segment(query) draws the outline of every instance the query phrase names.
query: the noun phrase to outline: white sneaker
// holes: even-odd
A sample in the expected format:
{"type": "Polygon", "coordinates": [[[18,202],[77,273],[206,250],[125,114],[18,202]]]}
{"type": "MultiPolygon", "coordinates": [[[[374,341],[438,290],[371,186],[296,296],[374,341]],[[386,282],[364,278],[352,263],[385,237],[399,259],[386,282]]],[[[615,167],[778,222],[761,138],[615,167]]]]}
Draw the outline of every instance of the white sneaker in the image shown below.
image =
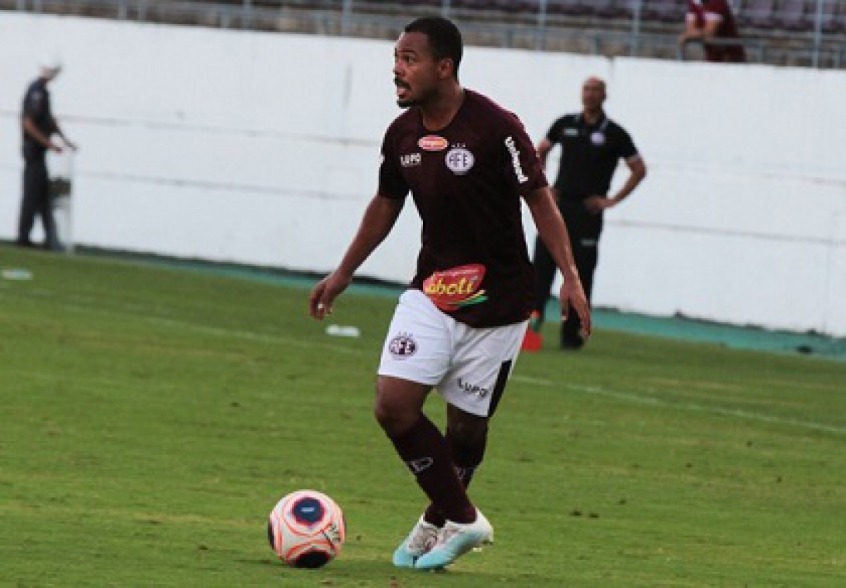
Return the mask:
{"type": "Polygon", "coordinates": [[[445,525],[440,531],[437,542],[430,550],[416,559],[414,565],[415,569],[440,569],[452,563],[460,556],[484,544],[493,544],[493,529],[491,525],[481,512],[477,508],[476,512],[477,516],[475,522],[464,524],[447,521],[445,525]]]}
{"type": "Polygon", "coordinates": [[[397,567],[404,567],[413,568],[417,559],[428,552],[437,543],[440,528],[424,520],[422,514],[419,520],[406,538],[395,551],[392,558],[393,564],[397,567]]]}

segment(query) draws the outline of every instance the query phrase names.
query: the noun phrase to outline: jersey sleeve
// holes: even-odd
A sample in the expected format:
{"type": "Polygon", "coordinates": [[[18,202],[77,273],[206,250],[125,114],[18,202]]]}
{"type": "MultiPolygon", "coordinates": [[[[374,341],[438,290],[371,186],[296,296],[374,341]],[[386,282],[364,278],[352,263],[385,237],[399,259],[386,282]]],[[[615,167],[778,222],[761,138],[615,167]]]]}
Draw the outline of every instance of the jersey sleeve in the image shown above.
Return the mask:
{"type": "Polygon", "coordinates": [[[519,194],[524,195],[548,185],[541,161],[532,142],[519,119],[514,115],[510,115],[509,124],[505,125],[505,132],[501,140],[501,147],[504,151],[504,172],[507,180],[519,194]]]}
{"type": "Polygon", "coordinates": [[[620,126],[620,137],[619,156],[626,161],[640,154],[639,153],[631,137],[628,132],[620,126]]]}
{"type": "Polygon", "coordinates": [[[47,109],[47,96],[44,90],[37,87],[33,87],[25,95],[23,107],[23,115],[26,117],[37,118],[43,115],[47,109]]]}
{"type": "Polygon", "coordinates": [[[548,130],[545,137],[548,140],[553,144],[560,142],[562,134],[562,129],[564,125],[565,119],[562,117],[553,122],[553,123],[548,130]]]}
{"type": "Polygon", "coordinates": [[[409,193],[409,188],[402,174],[401,167],[399,164],[399,156],[394,146],[391,129],[390,127],[384,137],[381,149],[381,161],[379,171],[379,177],[377,193],[382,196],[397,200],[405,197],[409,193]]]}

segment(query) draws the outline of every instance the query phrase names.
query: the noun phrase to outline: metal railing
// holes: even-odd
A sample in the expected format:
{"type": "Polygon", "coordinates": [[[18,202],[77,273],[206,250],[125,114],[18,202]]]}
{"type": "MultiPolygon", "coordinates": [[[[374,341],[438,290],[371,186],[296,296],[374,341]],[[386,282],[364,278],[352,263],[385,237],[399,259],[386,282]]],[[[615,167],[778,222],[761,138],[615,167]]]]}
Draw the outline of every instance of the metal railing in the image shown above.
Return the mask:
{"type": "MultiPolygon", "coordinates": [[[[395,37],[410,17],[426,14],[439,14],[453,18],[460,23],[469,44],[615,55],[647,56],[685,60],[691,53],[675,42],[683,26],[686,9],[686,0],[536,0],[532,1],[460,0],[375,1],[355,0],[181,0],[0,0],[0,9],[52,13],[60,13],[109,18],[235,28],[356,36],[395,37]]],[[[753,0],[734,0],[735,13],[743,35],[742,40],[751,61],[837,68],[843,67],[846,42],[846,0],[806,0],[796,13],[797,3],[784,0],[757,2],[753,0]]]]}

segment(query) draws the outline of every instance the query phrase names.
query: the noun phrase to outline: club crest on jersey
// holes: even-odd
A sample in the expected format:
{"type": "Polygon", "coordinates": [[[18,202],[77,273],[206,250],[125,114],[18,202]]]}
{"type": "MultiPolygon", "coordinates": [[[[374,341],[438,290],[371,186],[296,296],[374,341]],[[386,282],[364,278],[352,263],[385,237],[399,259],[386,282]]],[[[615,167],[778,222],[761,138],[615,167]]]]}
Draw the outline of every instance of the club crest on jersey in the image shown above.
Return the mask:
{"type": "Polygon", "coordinates": [[[445,159],[445,164],[455,175],[464,175],[469,172],[475,163],[475,159],[472,153],[463,146],[455,146],[447,152],[445,159]]]}
{"type": "Polygon", "coordinates": [[[435,135],[428,135],[420,138],[418,141],[418,147],[425,151],[435,152],[443,150],[447,148],[448,142],[445,138],[435,135]]]}
{"type": "Polygon", "coordinates": [[[432,273],[423,283],[423,293],[441,310],[447,312],[455,311],[463,307],[487,301],[486,291],[480,288],[486,269],[483,264],[470,264],[432,273]]]}

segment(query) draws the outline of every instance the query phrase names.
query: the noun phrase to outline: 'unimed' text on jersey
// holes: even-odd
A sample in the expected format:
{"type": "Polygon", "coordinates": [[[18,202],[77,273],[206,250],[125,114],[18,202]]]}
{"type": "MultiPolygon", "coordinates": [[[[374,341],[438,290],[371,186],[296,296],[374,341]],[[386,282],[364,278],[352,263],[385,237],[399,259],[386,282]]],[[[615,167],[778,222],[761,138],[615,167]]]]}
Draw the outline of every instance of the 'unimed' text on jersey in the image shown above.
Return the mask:
{"type": "Polygon", "coordinates": [[[378,194],[393,199],[403,199],[410,191],[422,221],[421,248],[412,287],[422,290],[442,310],[459,321],[475,327],[489,327],[515,323],[527,319],[533,303],[533,271],[527,250],[521,215],[521,197],[548,184],[533,145],[517,117],[476,92],[465,90],[464,102],[449,125],[437,131],[426,130],[419,109],[410,108],[389,126],[383,142],[378,194]]]}

